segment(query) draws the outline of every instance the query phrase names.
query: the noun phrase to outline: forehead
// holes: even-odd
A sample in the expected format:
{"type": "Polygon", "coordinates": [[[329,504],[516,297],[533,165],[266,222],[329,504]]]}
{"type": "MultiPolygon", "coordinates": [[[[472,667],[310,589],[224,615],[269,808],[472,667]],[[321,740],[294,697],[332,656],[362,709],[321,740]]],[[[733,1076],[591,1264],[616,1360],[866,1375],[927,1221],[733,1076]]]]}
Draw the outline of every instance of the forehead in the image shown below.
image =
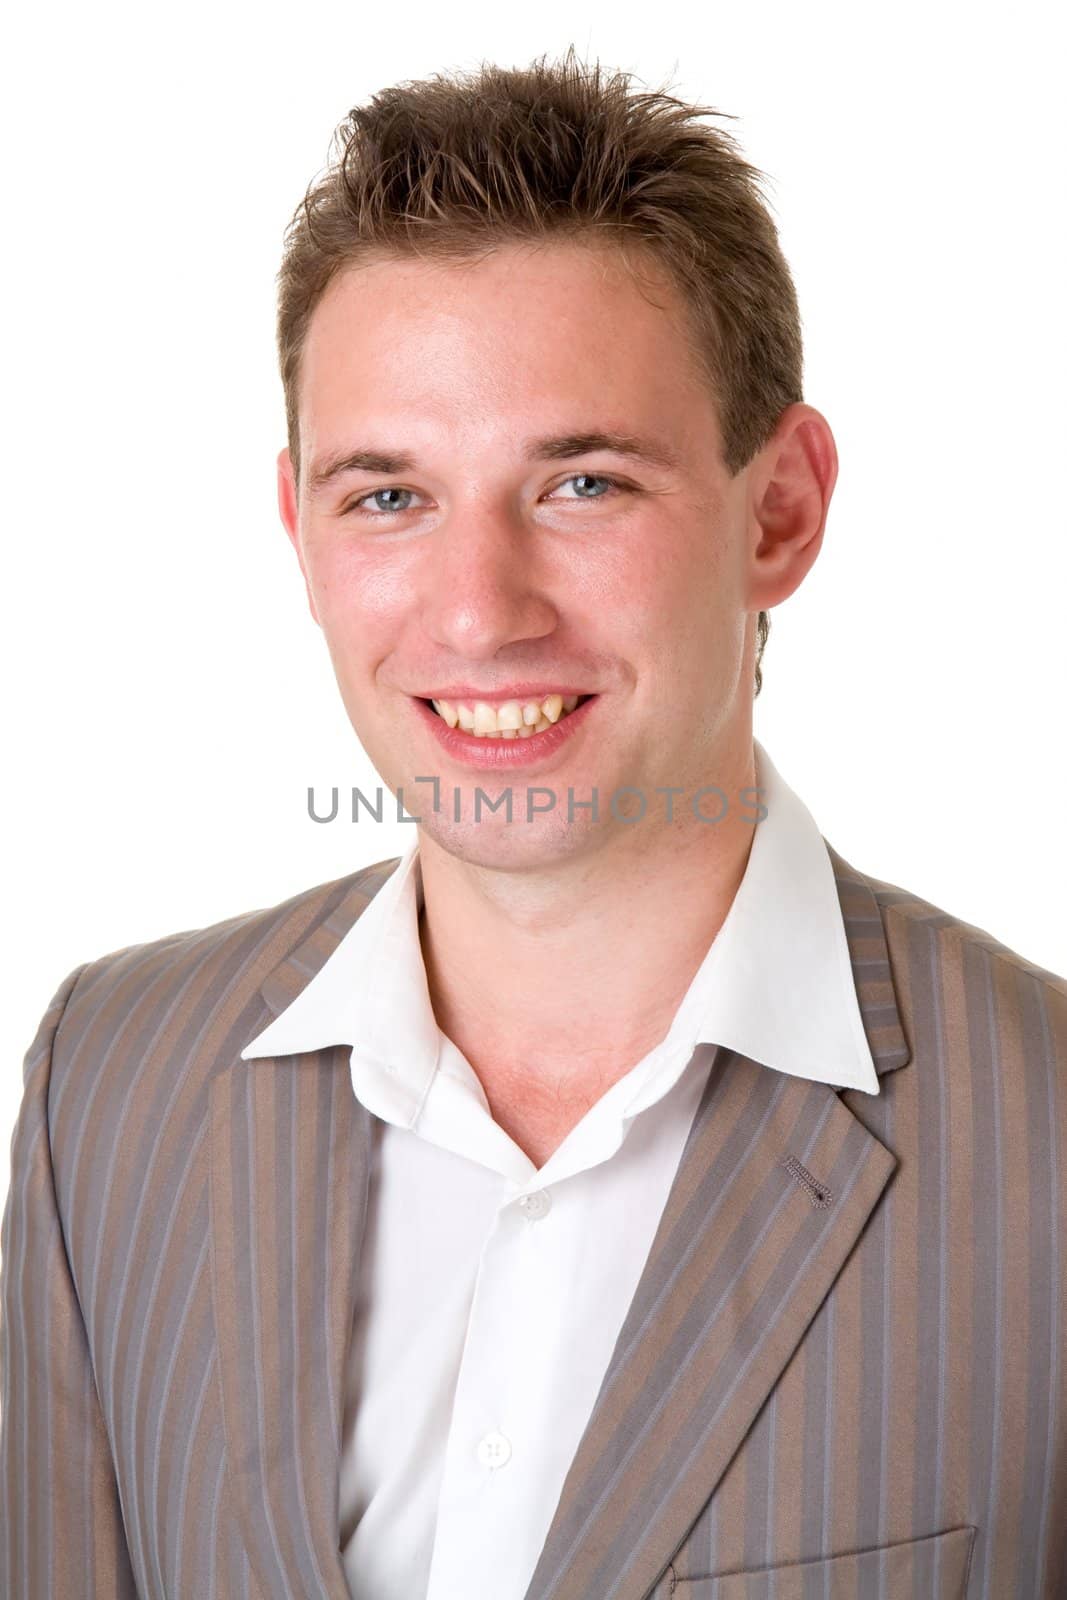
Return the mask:
{"type": "Polygon", "coordinates": [[[665,267],[646,250],[572,241],[509,241],[490,247],[470,258],[447,260],[392,255],[379,251],[336,273],[313,314],[309,336],[329,325],[372,328],[384,314],[392,324],[420,318],[443,320],[469,318],[477,326],[487,318],[504,317],[518,306],[534,316],[548,314],[566,319],[571,306],[576,316],[612,317],[624,308],[660,326],[665,318],[684,332],[685,302],[665,267]]]}
{"type": "Polygon", "coordinates": [[[698,363],[685,301],[663,267],[649,257],[609,246],[554,242],[547,245],[506,244],[472,260],[443,261],[380,256],[341,271],[331,282],[310,319],[300,369],[300,413],[317,434],[335,412],[357,405],[376,414],[399,403],[454,420],[458,408],[469,421],[487,411],[496,416],[572,406],[620,412],[705,428],[714,424],[713,404],[698,363]]]}

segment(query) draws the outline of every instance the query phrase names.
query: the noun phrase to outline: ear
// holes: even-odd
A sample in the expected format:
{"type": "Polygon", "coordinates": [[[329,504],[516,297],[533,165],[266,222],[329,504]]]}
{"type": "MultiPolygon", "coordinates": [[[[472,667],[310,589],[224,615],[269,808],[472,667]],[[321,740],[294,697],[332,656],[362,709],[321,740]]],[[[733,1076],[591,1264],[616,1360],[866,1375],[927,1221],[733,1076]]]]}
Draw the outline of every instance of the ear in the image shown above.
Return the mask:
{"type": "Polygon", "coordinates": [[[771,438],[749,466],[749,546],[750,554],[748,610],[767,610],[793,594],[814,563],[820,549],[830,500],[837,479],[838,461],[835,442],[827,420],[812,406],[799,402],[786,407],[771,438]]]}
{"type": "Polygon", "coordinates": [[[277,460],[277,491],[279,511],[283,525],[296,554],[304,580],[311,615],[316,624],[321,626],[315,607],[299,535],[298,492],[295,473],[288,446],[279,453],[277,460]]]}

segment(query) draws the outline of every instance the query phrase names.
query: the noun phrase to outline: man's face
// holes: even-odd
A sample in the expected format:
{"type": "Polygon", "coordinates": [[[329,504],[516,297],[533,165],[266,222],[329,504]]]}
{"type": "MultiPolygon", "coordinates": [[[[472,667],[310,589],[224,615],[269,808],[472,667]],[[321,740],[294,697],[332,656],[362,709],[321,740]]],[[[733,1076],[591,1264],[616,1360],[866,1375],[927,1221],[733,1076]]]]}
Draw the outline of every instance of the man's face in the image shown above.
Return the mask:
{"type": "MultiPolygon", "coordinates": [[[[658,825],[666,803],[656,786],[681,788],[674,815],[696,790],[723,777],[716,765],[750,738],[753,600],[746,474],[726,474],[714,402],[697,371],[675,291],[661,278],[649,303],[618,252],[560,243],[536,250],[511,244],[472,264],[383,259],[335,278],[313,314],[303,355],[299,398],[301,471],[295,487],[287,451],[279,459],[280,501],[351,722],[380,776],[433,838],[458,857],[486,866],[529,867],[658,825]],[[551,690],[596,697],[541,733],[481,739],[450,728],[423,700],[541,702],[551,690]],[[598,446],[555,458],[531,453],[532,441],[595,434],[619,435],[649,444],[674,462],[655,462],[598,446]],[[611,795],[626,784],[646,796],[647,818],[626,824],[612,818],[611,795]],[[475,788],[494,800],[510,787],[514,818],[485,809],[474,822],[475,788]],[[528,817],[527,789],[554,794],[553,808],[528,817]],[[365,452],[411,458],[408,465],[366,463],[365,452]],[[432,775],[440,779],[440,811],[433,805],[432,775]],[[365,461],[323,474],[359,452],[365,461]],[[586,805],[596,790],[599,824],[586,805]]],[[[618,813],[636,815],[637,801],[622,796],[618,813]]]]}

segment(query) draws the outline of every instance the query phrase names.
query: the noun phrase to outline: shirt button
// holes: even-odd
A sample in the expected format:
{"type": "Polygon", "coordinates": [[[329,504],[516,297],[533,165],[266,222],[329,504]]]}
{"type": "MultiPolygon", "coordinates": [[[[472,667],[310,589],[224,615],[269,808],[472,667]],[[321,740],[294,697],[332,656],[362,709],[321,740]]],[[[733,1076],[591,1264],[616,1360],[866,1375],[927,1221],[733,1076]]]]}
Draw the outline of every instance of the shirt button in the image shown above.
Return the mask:
{"type": "Polygon", "coordinates": [[[477,1455],[481,1464],[491,1469],[503,1466],[510,1458],[512,1449],[510,1441],[501,1432],[491,1432],[480,1441],[477,1448],[477,1455]]]}
{"type": "Polygon", "coordinates": [[[542,1190],[520,1197],[518,1204],[527,1220],[532,1221],[541,1219],[550,1211],[552,1202],[550,1194],[546,1191],[542,1190]]]}

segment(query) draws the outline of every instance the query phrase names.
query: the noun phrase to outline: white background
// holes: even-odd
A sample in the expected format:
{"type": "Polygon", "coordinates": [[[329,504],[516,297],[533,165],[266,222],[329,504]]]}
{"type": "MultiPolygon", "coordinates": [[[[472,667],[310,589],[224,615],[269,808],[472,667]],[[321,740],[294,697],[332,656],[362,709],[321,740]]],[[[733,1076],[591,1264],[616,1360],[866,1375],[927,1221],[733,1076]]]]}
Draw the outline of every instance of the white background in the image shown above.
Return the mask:
{"type": "Polygon", "coordinates": [[[822,554],[800,591],[774,613],[755,731],[836,848],[859,869],[913,890],[1058,973],[1067,971],[1063,601],[1064,579],[1064,115],[1052,3],[993,10],[907,1],[887,10],[823,1],[620,8],[544,0],[536,6],[182,5],[22,6],[9,26],[4,95],[4,682],[8,692],[0,1092],[0,1195],[22,1086],[21,1060],[57,984],[76,965],[123,946],[269,904],[404,848],[411,826],[310,822],[306,788],[377,784],[349,726],[275,506],[274,458],[285,437],[273,342],[274,283],[284,227],[347,110],[385,84],[491,60],[511,66],[567,47],[738,118],[726,124],[762,170],[805,316],[806,398],[830,419],[842,463],[822,554]]]}

